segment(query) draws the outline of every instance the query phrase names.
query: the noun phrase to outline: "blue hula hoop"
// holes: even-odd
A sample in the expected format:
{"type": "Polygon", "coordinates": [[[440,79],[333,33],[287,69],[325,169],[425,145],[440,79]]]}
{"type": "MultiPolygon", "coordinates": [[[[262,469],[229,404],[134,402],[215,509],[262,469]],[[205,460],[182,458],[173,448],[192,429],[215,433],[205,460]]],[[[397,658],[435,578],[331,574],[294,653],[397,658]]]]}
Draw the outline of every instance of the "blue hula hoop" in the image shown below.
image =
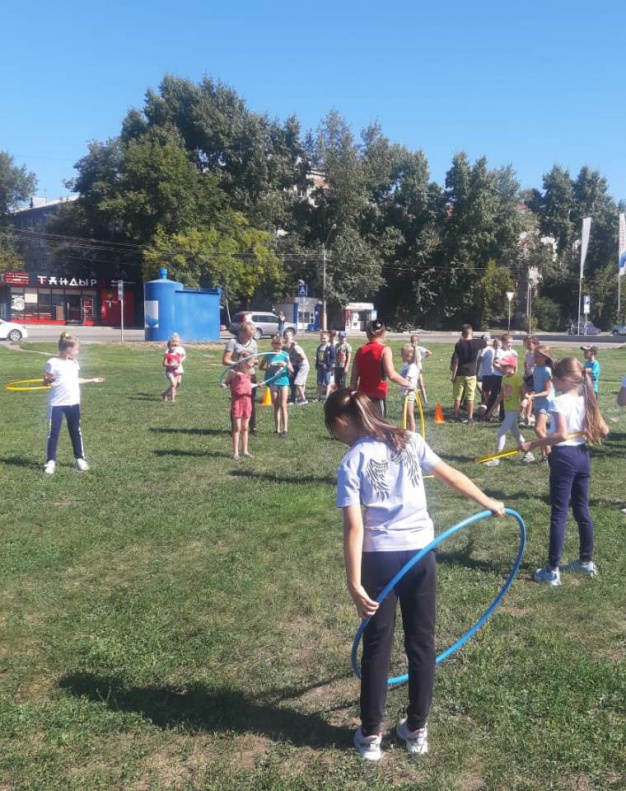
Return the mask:
{"type": "MultiPolygon", "coordinates": [[[[467,642],[485,623],[493,613],[510,587],[522,561],[526,540],[526,530],[524,522],[519,513],[512,509],[505,507],[505,513],[515,518],[518,524],[520,541],[519,548],[515,561],[506,581],[499,592],[484,613],[469,630],[452,645],[436,657],[436,665],[442,662],[467,642]]],[[[405,574],[433,549],[456,532],[485,518],[492,518],[492,511],[485,510],[465,519],[453,526],[437,537],[428,545],[413,556],[392,579],[385,587],[375,600],[380,604],[405,574]]],[[[361,678],[360,671],[357,660],[358,648],[364,631],[372,616],[362,620],[355,636],[351,653],[352,668],[357,678],[361,678]]],[[[406,682],[408,678],[408,673],[400,676],[389,678],[387,685],[391,686],[406,682]]]]}
{"type": "MultiPolygon", "coordinates": [[[[270,352],[263,352],[248,356],[244,358],[241,358],[227,367],[220,377],[219,384],[223,384],[226,375],[240,363],[249,360],[264,356],[268,356],[277,353],[270,350],[270,352]]],[[[284,375],[284,366],[279,369],[279,371],[268,379],[258,383],[258,386],[270,386],[279,378],[284,375]]]]}

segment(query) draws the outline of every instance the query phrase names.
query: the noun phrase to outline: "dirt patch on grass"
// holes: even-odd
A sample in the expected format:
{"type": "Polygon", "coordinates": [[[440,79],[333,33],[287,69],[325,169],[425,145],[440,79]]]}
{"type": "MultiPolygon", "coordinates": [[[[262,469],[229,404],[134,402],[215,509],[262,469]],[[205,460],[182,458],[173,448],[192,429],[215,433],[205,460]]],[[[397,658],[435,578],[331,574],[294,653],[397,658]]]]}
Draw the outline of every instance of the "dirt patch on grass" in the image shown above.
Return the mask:
{"type": "Polygon", "coordinates": [[[569,791],[593,791],[594,787],[590,779],[585,776],[574,776],[569,774],[559,778],[557,787],[569,791]]]}
{"type": "Polygon", "coordinates": [[[533,614],[533,610],[529,607],[520,607],[509,603],[505,603],[500,606],[501,607],[501,611],[516,618],[521,618],[533,614]]]}

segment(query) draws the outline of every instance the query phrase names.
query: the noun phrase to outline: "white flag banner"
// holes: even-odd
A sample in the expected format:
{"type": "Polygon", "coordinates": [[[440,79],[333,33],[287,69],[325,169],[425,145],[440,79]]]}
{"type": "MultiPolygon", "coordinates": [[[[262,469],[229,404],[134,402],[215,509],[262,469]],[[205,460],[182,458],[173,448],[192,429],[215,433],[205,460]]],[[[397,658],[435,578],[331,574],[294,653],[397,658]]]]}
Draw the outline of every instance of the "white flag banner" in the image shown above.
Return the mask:
{"type": "Polygon", "coordinates": [[[591,221],[591,217],[583,218],[582,227],[581,255],[580,264],[580,278],[583,278],[584,265],[588,249],[590,235],[591,221]]]}
{"type": "Polygon", "coordinates": [[[619,220],[619,276],[626,274],[626,215],[620,213],[619,220]]]}

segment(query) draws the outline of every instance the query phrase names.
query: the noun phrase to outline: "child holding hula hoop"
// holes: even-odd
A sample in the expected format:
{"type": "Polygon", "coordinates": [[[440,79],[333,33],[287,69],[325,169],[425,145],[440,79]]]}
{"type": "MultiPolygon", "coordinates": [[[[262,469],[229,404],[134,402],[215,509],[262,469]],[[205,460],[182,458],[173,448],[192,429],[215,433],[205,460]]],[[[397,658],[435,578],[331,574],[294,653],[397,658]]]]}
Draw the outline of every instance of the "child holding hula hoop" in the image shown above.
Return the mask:
{"type": "Polygon", "coordinates": [[[66,332],[62,332],[58,342],[59,355],[46,361],[43,378],[44,385],[51,385],[49,400],[49,432],[47,442],[47,453],[44,472],[49,475],[55,474],[58,440],[64,415],[65,416],[71,440],[77,467],[82,472],[90,469],[85,457],[80,422],[80,384],[103,383],[105,378],[96,378],[84,379],[79,377],[79,364],[77,358],[79,351],[79,339],[66,332]]]}
{"type": "Polygon", "coordinates": [[[259,367],[266,372],[265,381],[272,379],[271,391],[275,423],[275,431],[283,440],[288,438],[288,411],[287,404],[289,388],[289,375],[294,371],[289,360],[289,353],[283,349],[283,340],[281,334],[275,334],[271,340],[272,352],[264,356],[259,367]]]}
{"type": "Polygon", "coordinates": [[[248,449],[249,424],[252,413],[253,390],[256,386],[252,381],[252,372],[256,363],[256,358],[244,358],[229,371],[222,383],[223,387],[230,386],[231,392],[231,418],[233,427],[232,436],[232,458],[236,461],[240,461],[239,444],[241,438],[242,455],[247,458],[254,458],[248,449]]]}
{"type": "Polygon", "coordinates": [[[598,408],[589,371],[575,357],[565,357],[554,364],[553,375],[554,387],[562,393],[550,405],[552,420],[549,434],[545,437],[522,443],[519,449],[527,452],[537,447],[541,448],[552,447],[548,460],[550,471],[550,493],[551,511],[548,561],[545,567],[537,570],[534,575],[535,581],[555,586],[561,584],[560,563],[565,537],[565,530],[570,501],[579,532],[579,558],[563,568],[564,571],[572,571],[591,577],[596,576],[597,570],[593,562],[594,528],[589,509],[590,459],[585,442],[593,444],[608,434],[609,430],[598,408]]]}
{"type": "Polygon", "coordinates": [[[427,720],[432,700],[435,664],[435,617],[436,563],[434,553],[429,553],[399,582],[396,590],[379,605],[374,599],[414,554],[434,539],[433,524],[428,513],[422,474],[428,472],[457,492],[473,500],[497,516],[504,515],[504,504],[489,497],[468,478],[445,463],[430,449],[421,436],[396,427],[381,417],[376,405],[363,393],[343,389],[330,395],[325,405],[325,426],[335,438],[350,447],[338,469],[337,506],[343,510],[344,534],[344,552],[348,589],[360,618],[373,616],[364,631],[361,667],[361,727],[355,732],[354,745],[363,759],[377,761],[381,758],[382,728],[386,702],[388,669],[393,643],[396,603],[400,600],[409,670],[409,703],[406,716],[397,725],[396,732],[410,753],[426,753],[428,749],[427,720]]]}
{"type": "Polygon", "coordinates": [[[402,398],[408,400],[408,404],[404,407],[406,411],[406,429],[414,433],[416,429],[415,414],[415,405],[416,397],[415,392],[418,386],[419,376],[419,369],[416,363],[415,348],[412,344],[405,344],[401,350],[401,357],[403,364],[399,375],[408,380],[413,386],[411,389],[407,388],[402,388],[401,393],[402,398]]]}

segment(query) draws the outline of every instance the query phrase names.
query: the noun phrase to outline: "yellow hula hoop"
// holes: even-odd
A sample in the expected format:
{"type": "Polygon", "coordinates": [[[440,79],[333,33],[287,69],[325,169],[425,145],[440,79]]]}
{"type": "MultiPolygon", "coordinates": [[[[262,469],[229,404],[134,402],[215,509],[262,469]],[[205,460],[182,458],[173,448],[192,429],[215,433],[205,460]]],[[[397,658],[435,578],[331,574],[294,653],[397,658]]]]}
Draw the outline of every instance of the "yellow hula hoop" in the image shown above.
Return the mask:
{"type": "MultiPolygon", "coordinates": [[[[511,450],[507,450],[486,455],[475,459],[475,463],[484,463],[491,460],[504,458],[516,455],[519,451],[516,449],[511,450]]],[[[567,439],[571,439],[580,437],[584,435],[584,432],[575,432],[567,435],[567,439]]]]}
{"type": "MultiPolygon", "coordinates": [[[[419,414],[420,421],[421,435],[425,440],[425,423],[424,414],[419,393],[414,391],[419,414]]],[[[404,399],[402,428],[406,431],[407,425],[409,395],[407,394],[404,399]]]]}
{"type": "Polygon", "coordinates": [[[9,383],[4,386],[7,391],[16,392],[30,392],[50,389],[51,385],[45,385],[39,384],[42,382],[42,378],[35,379],[19,380],[9,383]],[[28,384],[39,383],[38,386],[22,386],[28,384]]]}
{"type": "MultiPolygon", "coordinates": [[[[422,437],[425,438],[425,427],[423,410],[421,405],[421,401],[419,395],[416,390],[415,394],[416,394],[418,406],[419,407],[420,419],[422,433],[422,437]]],[[[408,395],[404,398],[403,417],[403,429],[406,430],[407,424],[408,405],[409,401],[408,395]]],[[[434,478],[434,475],[424,475],[423,478],[426,479],[430,479],[434,478]]]]}

